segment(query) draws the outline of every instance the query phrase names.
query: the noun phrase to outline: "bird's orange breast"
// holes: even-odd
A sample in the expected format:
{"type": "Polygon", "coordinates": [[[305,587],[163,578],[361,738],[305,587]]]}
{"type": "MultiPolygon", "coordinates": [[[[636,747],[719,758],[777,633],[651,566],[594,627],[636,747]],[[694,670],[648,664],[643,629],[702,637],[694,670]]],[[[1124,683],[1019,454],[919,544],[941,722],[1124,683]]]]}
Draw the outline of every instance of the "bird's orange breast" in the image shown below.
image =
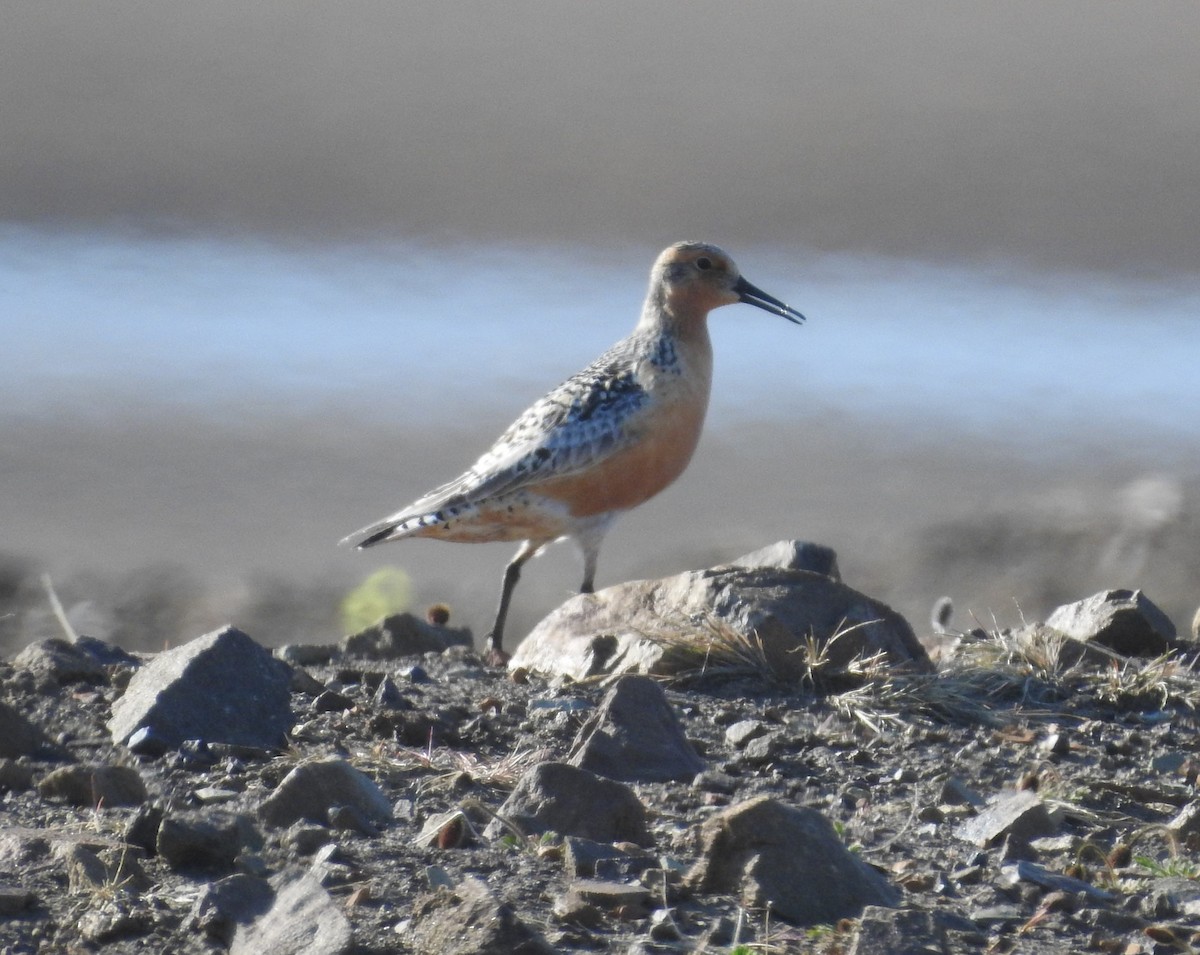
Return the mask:
{"type": "Polygon", "coordinates": [[[644,425],[624,446],[593,467],[576,474],[549,480],[533,489],[537,495],[562,501],[573,517],[585,517],[633,508],[654,496],[674,481],[688,465],[699,439],[707,406],[706,395],[697,400],[674,403],[649,412],[644,425]]]}

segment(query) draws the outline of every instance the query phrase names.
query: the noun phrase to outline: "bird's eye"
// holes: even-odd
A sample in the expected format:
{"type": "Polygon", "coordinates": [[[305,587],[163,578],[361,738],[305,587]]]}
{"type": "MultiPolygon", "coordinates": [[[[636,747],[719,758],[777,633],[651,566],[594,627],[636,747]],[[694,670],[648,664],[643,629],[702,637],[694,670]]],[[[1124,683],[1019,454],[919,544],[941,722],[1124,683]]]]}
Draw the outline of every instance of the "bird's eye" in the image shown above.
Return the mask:
{"type": "Polygon", "coordinates": [[[710,259],[706,257],[701,257],[696,260],[697,267],[702,270],[707,270],[712,268],[712,263],[710,259]]]}

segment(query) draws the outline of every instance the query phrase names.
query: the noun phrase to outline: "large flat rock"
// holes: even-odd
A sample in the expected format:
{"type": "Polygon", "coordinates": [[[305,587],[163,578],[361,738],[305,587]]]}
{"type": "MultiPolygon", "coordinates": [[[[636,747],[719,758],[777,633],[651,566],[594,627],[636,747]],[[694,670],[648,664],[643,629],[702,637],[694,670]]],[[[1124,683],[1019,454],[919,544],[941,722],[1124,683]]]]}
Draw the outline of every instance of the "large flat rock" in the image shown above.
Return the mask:
{"type": "MultiPolygon", "coordinates": [[[[933,666],[906,620],[888,606],[859,592],[826,573],[756,561],[752,567],[737,562],[660,579],[629,582],[571,598],[537,625],[517,650],[509,666],[552,675],[565,675],[575,679],[614,674],[670,675],[695,668],[705,661],[717,662],[722,644],[740,645],[761,656],[773,674],[786,679],[804,674],[803,650],[812,640],[825,651],[829,667],[843,666],[856,657],[883,653],[891,663],[926,671],[933,666]]],[[[783,543],[754,554],[803,555],[805,549],[783,543]]],[[[836,567],[836,559],[830,556],[827,566],[836,567]]]]}

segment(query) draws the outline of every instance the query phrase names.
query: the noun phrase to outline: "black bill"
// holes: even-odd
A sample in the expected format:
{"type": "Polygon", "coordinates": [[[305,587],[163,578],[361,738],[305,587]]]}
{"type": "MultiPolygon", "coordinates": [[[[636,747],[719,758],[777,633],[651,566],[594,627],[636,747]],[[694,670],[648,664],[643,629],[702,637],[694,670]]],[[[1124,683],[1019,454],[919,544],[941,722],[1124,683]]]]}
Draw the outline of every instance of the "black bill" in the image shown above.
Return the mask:
{"type": "Polygon", "coordinates": [[[739,278],[733,289],[738,294],[740,302],[750,304],[782,317],[797,324],[801,323],[806,319],[803,315],[783,302],[759,289],[743,277],[739,278]]]}

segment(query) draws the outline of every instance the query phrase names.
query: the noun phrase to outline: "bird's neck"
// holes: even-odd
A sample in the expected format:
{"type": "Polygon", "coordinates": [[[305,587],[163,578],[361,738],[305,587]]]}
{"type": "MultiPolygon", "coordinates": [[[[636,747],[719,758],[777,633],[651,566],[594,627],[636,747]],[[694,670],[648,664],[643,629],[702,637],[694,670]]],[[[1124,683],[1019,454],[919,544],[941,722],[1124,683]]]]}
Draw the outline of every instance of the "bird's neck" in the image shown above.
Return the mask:
{"type": "Polygon", "coordinates": [[[657,381],[686,381],[685,391],[704,396],[696,406],[702,409],[706,405],[712,366],[712,350],[706,320],[708,310],[681,312],[656,307],[652,301],[648,300],[634,334],[639,350],[648,360],[643,367],[644,373],[657,381]]]}
{"type": "Polygon", "coordinates": [[[648,334],[666,334],[683,339],[707,339],[707,316],[710,309],[679,295],[666,296],[661,290],[653,290],[644,303],[637,331],[648,334]]]}

